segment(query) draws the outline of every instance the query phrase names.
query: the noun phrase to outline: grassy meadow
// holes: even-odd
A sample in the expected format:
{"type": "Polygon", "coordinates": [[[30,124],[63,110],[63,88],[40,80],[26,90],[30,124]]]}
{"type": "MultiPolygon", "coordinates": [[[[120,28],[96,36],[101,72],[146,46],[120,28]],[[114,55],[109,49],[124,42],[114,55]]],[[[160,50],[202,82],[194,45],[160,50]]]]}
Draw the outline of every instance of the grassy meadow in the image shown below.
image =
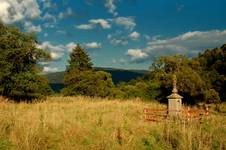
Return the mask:
{"type": "Polygon", "coordinates": [[[86,97],[48,97],[46,101],[33,103],[19,103],[7,102],[0,97],[0,150],[16,149],[21,150],[72,150],[108,150],[115,149],[128,150],[132,149],[137,150],[149,149],[157,150],[164,149],[162,150],[179,149],[184,150],[189,149],[206,150],[211,149],[222,150],[226,149],[226,114],[223,110],[220,114],[212,109],[208,120],[203,120],[200,125],[195,122],[174,121],[157,123],[153,122],[144,121],[143,116],[143,108],[165,108],[165,106],[156,102],[146,102],[138,99],[127,101],[118,100],[94,99],[86,97]]]}

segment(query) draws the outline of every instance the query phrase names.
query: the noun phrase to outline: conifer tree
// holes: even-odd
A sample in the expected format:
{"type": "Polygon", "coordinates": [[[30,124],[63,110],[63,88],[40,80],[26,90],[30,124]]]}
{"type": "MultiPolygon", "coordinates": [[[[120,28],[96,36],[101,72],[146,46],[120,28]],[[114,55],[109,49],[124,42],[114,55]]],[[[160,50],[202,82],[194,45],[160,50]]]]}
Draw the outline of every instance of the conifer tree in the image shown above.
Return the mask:
{"type": "Polygon", "coordinates": [[[93,65],[89,56],[86,52],[84,48],[82,48],[78,43],[76,47],[75,47],[70,55],[69,65],[67,69],[67,71],[69,71],[73,69],[77,69],[79,71],[91,70],[92,69],[92,65],[93,65]]]}
{"type": "Polygon", "coordinates": [[[110,95],[111,94],[111,90],[114,85],[111,76],[111,74],[101,71],[96,72],[92,70],[92,65],[93,65],[89,56],[83,48],[82,48],[78,43],[76,47],[75,47],[70,55],[69,65],[67,68],[64,78],[64,83],[65,87],[63,90],[63,94],[67,96],[80,95],[90,96],[94,96],[105,97],[110,95]]]}

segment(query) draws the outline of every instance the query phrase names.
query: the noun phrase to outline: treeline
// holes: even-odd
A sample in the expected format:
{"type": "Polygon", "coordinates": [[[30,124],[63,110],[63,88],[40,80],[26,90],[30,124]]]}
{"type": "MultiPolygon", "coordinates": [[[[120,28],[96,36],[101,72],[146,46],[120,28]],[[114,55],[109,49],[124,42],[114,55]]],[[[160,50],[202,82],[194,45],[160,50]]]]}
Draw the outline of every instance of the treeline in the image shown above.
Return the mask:
{"type": "MultiPolygon", "coordinates": [[[[69,64],[66,68],[64,79],[64,84],[65,86],[61,93],[62,95],[67,96],[84,95],[94,97],[104,97],[126,99],[137,97],[147,100],[157,100],[162,102],[166,101],[166,97],[171,93],[172,87],[172,75],[176,74],[178,82],[178,86],[179,94],[184,97],[183,102],[190,104],[196,104],[200,102],[209,103],[217,103],[226,101],[226,93],[225,95],[226,83],[225,71],[226,65],[226,45],[224,45],[220,48],[216,48],[211,50],[207,50],[203,53],[192,59],[186,57],[182,55],[168,56],[163,56],[158,59],[150,66],[149,71],[145,76],[131,81],[127,83],[121,82],[115,86],[112,80],[111,74],[103,71],[94,71],[91,59],[84,49],[78,44],[73,50],[70,55],[69,64]]],[[[52,90],[49,86],[47,79],[39,75],[41,69],[37,61],[43,61],[50,60],[49,54],[44,50],[37,48],[37,39],[31,34],[22,33],[16,27],[7,27],[0,23],[0,94],[4,96],[18,101],[23,100],[28,100],[39,99],[52,94],[52,90]]]]}

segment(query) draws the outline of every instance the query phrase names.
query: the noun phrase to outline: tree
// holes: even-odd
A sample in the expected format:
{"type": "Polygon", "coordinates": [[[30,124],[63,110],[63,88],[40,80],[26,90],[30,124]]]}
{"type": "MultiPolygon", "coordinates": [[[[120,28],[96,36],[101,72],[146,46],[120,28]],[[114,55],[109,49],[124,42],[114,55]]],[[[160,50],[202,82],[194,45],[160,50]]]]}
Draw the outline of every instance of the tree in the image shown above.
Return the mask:
{"type": "Polygon", "coordinates": [[[86,52],[84,48],[82,48],[78,43],[77,46],[73,49],[71,54],[70,55],[69,66],[67,67],[67,71],[70,71],[72,69],[76,69],[80,71],[90,70],[92,69],[92,65],[93,65],[89,56],[86,52]]]}
{"type": "Polygon", "coordinates": [[[207,89],[208,87],[196,69],[200,68],[193,64],[194,63],[196,63],[182,55],[177,55],[173,56],[165,56],[161,57],[151,65],[150,70],[149,76],[150,82],[154,83],[158,83],[159,85],[158,90],[159,88],[160,93],[156,98],[164,101],[169,94],[171,93],[172,87],[172,74],[176,74],[178,81],[177,86],[180,94],[184,97],[183,101],[186,103],[190,104],[194,104],[201,100],[202,101],[204,101],[204,93],[207,89]]]}
{"type": "Polygon", "coordinates": [[[111,75],[108,73],[101,71],[96,72],[92,70],[92,63],[90,58],[83,48],[81,48],[79,44],[73,49],[73,50],[71,54],[70,55],[69,65],[67,68],[64,78],[64,83],[65,87],[62,92],[66,96],[81,95],[90,96],[105,97],[110,95],[111,91],[111,90],[114,85],[112,81],[111,75]]]}
{"type": "Polygon", "coordinates": [[[1,23],[0,24],[0,82],[0,94],[7,97],[17,100],[24,100],[22,99],[30,100],[36,98],[40,98],[47,94],[51,90],[46,79],[37,75],[39,70],[37,66],[37,61],[40,59],[48,59],[49,57],[48,53],[41,49],[37,48],[37,41],[34,35],[20,32],[17,28],[13,27],[7,27],[1,23]],[[42,89],[49,89],[46,92],[42,89]]]}
{"type": "Polygon", "coordinates": [[[201,74],[203,78],[211,87],[213,89],[219,94],[220,98],[222,101],[226,101],[226,91],[225,93],[226,85],[226,44],[219,48],[215,48],[211,50],[207,50],[196,58],[194,60],[200,63],[201,68],[202,66],[201,74]]]}
{"type": "Polygon", "coordinates": [[[63,89],[63,92],[65,96],[82,95],[96,97],[105,97],[110,96],[111,92],[111,88],[112,89],[114,85],[112,81],[111,74],[101,71],[96,72],[89,70],[90,71],[85,71],[77,72],[79,71],[74,69],[68,74],[66,74],[64,80],[66,88],[63,89]]]}

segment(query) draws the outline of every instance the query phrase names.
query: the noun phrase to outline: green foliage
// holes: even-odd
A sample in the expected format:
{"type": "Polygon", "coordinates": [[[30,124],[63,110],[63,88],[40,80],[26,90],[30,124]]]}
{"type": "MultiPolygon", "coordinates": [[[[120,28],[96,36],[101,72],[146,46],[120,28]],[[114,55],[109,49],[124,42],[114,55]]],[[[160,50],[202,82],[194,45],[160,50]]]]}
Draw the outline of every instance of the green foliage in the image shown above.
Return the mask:
{"type": "Polygon", "coordinates": [[[75,69],[73,70],[72,70],[67,74],[65,76],[65,80],[64,78],[66,88],[64,89],[63,90],[64,95],[68,96],[77,95],[93,96],[101,97],[105,97],[110,96],[111,92],[111,88],[112,89],[114,85],[112,81],[111,76],[110,74],[102,71],[94,72],[90,70],[88,71],[79,71],[75,69]]]}
{"type": "Polygon", "coordinates": [[[216,104],[220,102],[220,98],[218,92],[217,93],[214,89],[209,89],[211,90],[207,90],[205,93],[205,101],[208,103],[212,103],[216,104]]]}
{"type": "Polygon", "coordinates": [[[63,94],[67,96],[78,95],[92,96],[103,97],[110,96],[112,88],[114,87],[114,85],[112,81],[111,74],[107,73],[103,71],[98,71],[96,72],[92,70],[92,65],[91,60],[85,50],[78,45],[73,50],[73,51],[70,56],[69,65],[65,74],[64,79],[64,83],[65,87],[63,90],[63,94]]]}
{"type": "Polygon", "coordinates": [[[152,82],[160,84],[159,85],[160,94],[156,98],[163,100],[169,95],[170,95],[172,88],[172,74],[176,74],[178,82],[177,86],[180,94],[184,97],[183,101],[187,103],[192,104],[196,103],[197,100],[202,99],[203,95],[203,93],[206,89],[205,83],[202,79],[197,70],[194,69],[192,60],[189,59],[184,56],[180,55],[177,55],[173,56],[164,56],[155,62],[154,62],[150,68],[149,78],[152,82]]]}
{"type": "Polygon", "coordinates": [[[126,99],[135,98],[140,97],[138,98],[148,99],[148,93],[147,95],[148,85],[146,82],[143,81],[133,80],[128,83],[122,82],[121,82],[117,85],[117,89],[119,90],[115,90],[114,96],[112,97],[126,99]]]}
{"type": "Polygon", "coordinates": [[[209,83],[211,88],[215,89],[219,94],[220,98],[222,101],[226,101],[226,91],[225,93],[226,85],[226,44],[220,48],[216,48],[212,50],[206,50],[204,53],[200,54],[199,55],[196,59],[200,64],[200,65],[202,68],[202,75],[204,80],[209,83]]]}
{"type": "Polygon", "coordinates": [[[45,92],[42,88],[48,89],[48,93],[50,89],[46,80],[41,78],[37,75],[38,69],[36,64],[39,59],[49,59],[49,54],[41,49],[37,48],[37,41],[33,35],[20,32],[17,28],[13,27],[7,27],[0,23],[0,67],[1,65],[0,74],[0,94],[4,96],[9,97],[13,99],[21,100],[26,99],[41,98],[45,92]]]}
{"type": "Polygon", "coordinates": [[[27,72],[23,73],[19,73],[12,77],[12,83],[10,89],[11,90],[8,96],[13,98],[16,99],[30,100],[38,98],[43,98],[49,94],[53,93],[52,92],[51,88],[48,85],[48,81],[44,78],[38,75],[35,75],[31,73],[27,72]]]}
{"type": "Polygon", "coordinates": [[[76,47],[75,47],[70,55],[69,65],[67,69],[67,71],[70,71],[72,69],[78,69],[79,71],[83,71],[92,69],[92,65],[93,65],[89,56],[86,52],[84,48],[82,48],[78,43],[76,47]]]}

